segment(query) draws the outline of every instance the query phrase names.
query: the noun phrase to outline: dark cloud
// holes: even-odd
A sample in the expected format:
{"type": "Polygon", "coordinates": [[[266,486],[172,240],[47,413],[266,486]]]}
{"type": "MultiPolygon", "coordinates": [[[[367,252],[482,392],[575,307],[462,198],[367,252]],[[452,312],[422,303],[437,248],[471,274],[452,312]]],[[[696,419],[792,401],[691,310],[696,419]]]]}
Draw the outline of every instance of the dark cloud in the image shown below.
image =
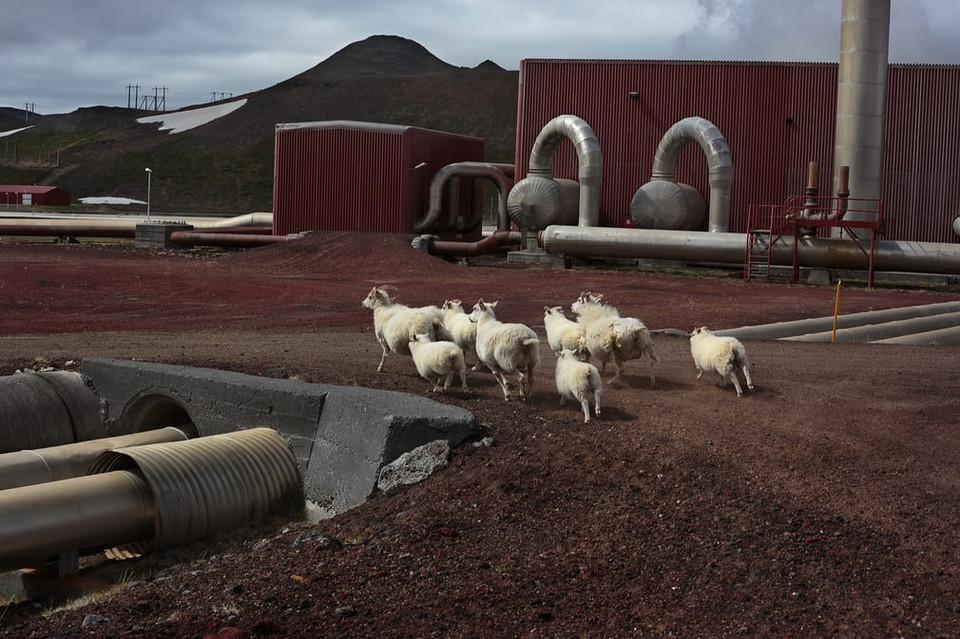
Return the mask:
{"type": "MultiPolygon", "coordinates": [[[[0,106],[19,107],[32,102],[40,113],[69,112],[81,106],[103,105],[127,106],[128,86],[139,85],[140,95],[165,87],[168,110],[209,101],[213,94],[239,94],[268,87],[317,64],[346,45],[376,34],[398,35],[415,40],[442,59],[458,66],[474,66],[487,59],[514,70],[524,58],[710,59],[835,61],[838,55],[841,2],[837,0],[776,1],[760,0],[597,0],[590,3],[556,0],[548,4],[508,2],[504,0],[427,0],[416,3],[375,0],[330,1],[298,0],[235,0],[229,4],[182,0],[148,3],[121,0],[0,0],[0,57],[5,63],[0,79],[0,106]]],[[[960,4],[954,0],[891,0],[890,61],[960,64],[960,4]]]]}

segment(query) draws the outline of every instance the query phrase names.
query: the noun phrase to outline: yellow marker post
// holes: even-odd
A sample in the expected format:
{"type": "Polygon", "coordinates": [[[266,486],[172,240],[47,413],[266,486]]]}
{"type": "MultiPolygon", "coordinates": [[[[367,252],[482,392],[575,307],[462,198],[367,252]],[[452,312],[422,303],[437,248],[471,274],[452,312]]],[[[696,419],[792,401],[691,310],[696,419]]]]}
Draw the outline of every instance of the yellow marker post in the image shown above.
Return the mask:
{"type": "Polygon", "coordinates": [[[842,280],[838,280],[836,288],[836,292],[835,307],[833,321],[832,337],[831,342],[834,343],[836,337],[837,321],[839,304],[840,288],[842,280]]]}

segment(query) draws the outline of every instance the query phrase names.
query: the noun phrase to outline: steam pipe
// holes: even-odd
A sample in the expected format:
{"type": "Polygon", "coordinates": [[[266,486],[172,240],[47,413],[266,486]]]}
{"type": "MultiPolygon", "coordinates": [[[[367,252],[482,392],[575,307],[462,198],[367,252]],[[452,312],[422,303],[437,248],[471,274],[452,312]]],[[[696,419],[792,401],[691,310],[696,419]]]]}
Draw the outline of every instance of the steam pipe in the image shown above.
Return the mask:
{"type": "Polygon", "coordinates": [[[476,242],[442,241],[436,239],[432,236],[421,236],[420,240],[425,238],[428,243],[426,247],[429,253],[435,255],[462,256],[472,256],[488,254],[506,246],[523,245],[526,233],[520,231],[497,231],[476,242]]]}
{"type": "Polygon", "coordinates": [[[582,119],[573,115],[559,115],[546,124],[536,138],[530,155],[528,175],[552,178],[554,156],[559,145],[565,138],[573,143],[577,154],[579,169],[580,196],[579,203],[579,227],[593,227],[599,223],[600,184],[602,176],[602,156],[596,135],[590,126],[582,119]]]}
{"type": "Polygon", "coordinates": [[[701,117],[688,117],[677,122],[666,132],[659,144],[655,154],[651,179],[676,182],[677,163],[680,152],[687,143],[694,141],[698,143],[706,155],[708,166],[708,175],[710,190],[708,231],[713,232],[726,232],[729,228],[730,204],[730,194],[733,178],[732,155],[723,135],[713,123],[701,117]]]}
{"type": "MultiPolygon", "coordinates": [[[[506,204],[506,198],[510,188],[505,175],[499,166],[491,163],[477,162],[460,162],[446,165],[436,172],[431,181],[429,196],[429,209],[426,216],[415,224],[415,229],[419,232],[427,231],[439,223],[442,210],[444,188],[449,180],[455,177],[463,177],[486,178],[493,182],[499,192],[498,213],[498,230],[508,230],[510,225],[506,204]]],[[[455,210],[450,217],[456,217],[455,210]]]]}
{"type": "Polygon", "coordinates": [[[42,564],[49,556],[72,550],[111,547],[138,540],[149,539],[153,532],[156,509],[152,493],[147,483],[137,472],[122,471],[81,477],[14,488],[0,492],[0,570],[13,569],[42,564]]]}
{"type": "MultiPolygon", "coordinates": [[[[743,233],[713,233],[598,227],[588,228],[571,226],[551,225],[540,233],[542,248],[549,253],[591,257],[609,257],[680,260],[725,263],[742,265],[747,238],[743,233]]],[[[875,243],[874,270],[901,271],[928,273],[960,272],[960,245],[954,244],[880,240],[875,243]]],[[[861,270],[867,268],[867,259],[853,241],[798,237],[797,257],[799,266],[861,270]]],[[[771,248],[771,264],[793,265],[793,244],[780,240],[771,248]]]]}
{"type": "Polygon", "coordinates": [[[51,447],[13,452],[0,454],[0,490],[35,484],[61,480],[85,475],[88,467],[95,458],[107,450],[164,442],[185,440],[189,437],[180,429],[168,427],[160,429],[51,447]]]}
{"type": "Polygon", "coordinates": [[[8,489],[0,491],[0,570],[34,565],[55,554],[69,551],[142,543],[145,549],[155,550],[190,543],[222,531],[230,530],[271,513],[303,507],[303,491],[296,459],[285,438],[270,428],[254,428],[220,435],[109,450],[98,456],[88,467],[89,475],[8,489]]]}

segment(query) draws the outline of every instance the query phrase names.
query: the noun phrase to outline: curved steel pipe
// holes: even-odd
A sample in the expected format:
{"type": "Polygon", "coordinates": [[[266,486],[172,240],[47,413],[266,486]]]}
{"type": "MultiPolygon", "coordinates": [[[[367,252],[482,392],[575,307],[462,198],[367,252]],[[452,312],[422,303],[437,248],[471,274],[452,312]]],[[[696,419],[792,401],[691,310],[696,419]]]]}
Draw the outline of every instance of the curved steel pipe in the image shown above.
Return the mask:
{"type": "Polygon", "coordinates": [[[579,226],[593,226],[599,224],[600,196],[600,186],[602,175],[602,156],[595,132],[585,121],[575,115],[559,115],[545,125],[535,140],[529,160],[529,176],[553,177],[553,160],[559,144],[566,139],[573,143],[578,158],[580,191],[579,208],[579,226]]]}
{"type": "MultiPolygon", "coordinates": [[[[415,228],[418,232],[429,231],[439,223],[442,210],[444,190],[449,180],[458,177],[485,178],[493,182],[499,192],[498,213],[498,230],[508,230],[510,225],[506,204],[507,194],[510,188],[506,176],[499,166],[491,163],[477,162],[459,162],[443,166],[433,177],[430,184],[429,201],[429,209],[427,215],[421,220],[416,223],[415,228]]],[[[451,212],[451,217],[455,219],[459,212],[455,210],[451,212]]]]}
{"type": "Polygon", "coordinates": [[[16,487],[61,480],[85,475],[90,464],[101,454],[109,450],[165,442],[187,440],[188,436],[180,429],[169,427],[165,428],[44,448],[0,454],[0,491],[16,487]]]}
{"type": "Polygon", "coordinates": [[[655,154],[651,179],[676,182],[677,163],[680,152],[684,146],[690,142],[697,142],[706,155],[708,166],[708,175],[710,190],[708,231],[713,232],[725,232],[729,230],[730,201],[730,193],[733,177],[732,155],[723,135],[713,123],[701,117],[688,117],[677,122],[666,132],[659,144],[655,154]]]}

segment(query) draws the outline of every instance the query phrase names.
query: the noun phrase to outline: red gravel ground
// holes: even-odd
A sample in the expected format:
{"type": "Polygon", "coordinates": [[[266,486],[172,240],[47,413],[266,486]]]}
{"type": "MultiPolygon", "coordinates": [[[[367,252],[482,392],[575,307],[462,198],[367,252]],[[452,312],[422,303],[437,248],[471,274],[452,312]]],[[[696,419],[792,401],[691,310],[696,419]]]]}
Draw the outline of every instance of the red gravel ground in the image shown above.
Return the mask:
{"type": "MultiPolygon", "coordinates": [[[[584,425],[578,406],[560,406],[552,378],[554,357],[546,348],[530,402],[504,402],[490,374],[470,373],[470,393],[451,392],[437,399],[473,410],[493,443],[456,448],[450,467],[397,496],[375,495],[361,507],[322,523],[274,522],[141,560],[104,564],[84,575],[88,584],[103,583],[111,567],[125,587],[80,607],[58,608],[51,599],[0,606],[0,637],[71,637],[960,637],[960,441],[957,348],[746,341],[757,389],[741,398],[709,377],[697,380],[686,337],[656,331],[658,385],[651,389],[645,366],[629,363],[623,387],[605,387],[602,417],[584,425]]],[[[498,255],[456,264],[414,251],[405,236],[314,234],[299,241],[240,252],[205,249],[159,252],[118,245],[0,244],[0,375],[44,364],[69,369],[86,357],[114,357],[222,368],[256,374],[281,366],[298,379],[432,395],[408,358],[392,356],[381,374],[370,312],[359,305],[373,284],[393,284],[406,304],[438,304],[447,298],[500,300],[498,317],[542,329],[543,305],[569,305],[581,290],[600,292],[624,314],[642,318],[651,329],[725,328],[833,314],[835,288],[744,282],[730,273],[671,274],[580,266],[569,270],[510,265],[498,255]]],[[[954,300],[956,291],[843,288],[839,302],[842,313],[954,300]]]]}

